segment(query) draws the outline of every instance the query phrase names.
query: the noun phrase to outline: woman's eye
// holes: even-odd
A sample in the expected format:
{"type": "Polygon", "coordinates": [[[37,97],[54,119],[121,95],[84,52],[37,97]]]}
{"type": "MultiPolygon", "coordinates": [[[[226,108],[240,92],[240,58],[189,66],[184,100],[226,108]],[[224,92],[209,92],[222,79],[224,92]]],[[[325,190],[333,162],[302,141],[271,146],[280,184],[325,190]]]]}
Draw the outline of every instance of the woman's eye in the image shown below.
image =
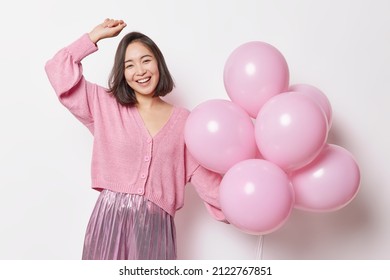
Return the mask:
{"type": "Polygon", "coordinates": [[[125,68],[129,69],[133,67],[133,65],[126,65],[125,68]]]}
{"type": "Polygon", "coordinates": [[[148,63],[152,60],[146,59],[148,60],[144,60],[143,63],[148,63]]]}

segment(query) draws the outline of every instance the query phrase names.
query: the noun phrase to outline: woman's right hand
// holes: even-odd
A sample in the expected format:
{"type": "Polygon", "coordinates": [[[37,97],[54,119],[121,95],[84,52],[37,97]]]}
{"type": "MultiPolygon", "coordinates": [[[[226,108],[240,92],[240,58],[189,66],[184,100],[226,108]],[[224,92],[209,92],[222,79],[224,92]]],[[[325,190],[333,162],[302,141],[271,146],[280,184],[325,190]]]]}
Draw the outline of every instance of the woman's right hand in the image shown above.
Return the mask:
{"type": "Polygon", "coordinates": [[[126,23],[122,20],[108,19],[107,17],[104,22],[96,26],[92,31],[88,33],[90,38],[95,44],[100,40],[105,38],[109,38],[117,36],[126,26],[126,23]]]}

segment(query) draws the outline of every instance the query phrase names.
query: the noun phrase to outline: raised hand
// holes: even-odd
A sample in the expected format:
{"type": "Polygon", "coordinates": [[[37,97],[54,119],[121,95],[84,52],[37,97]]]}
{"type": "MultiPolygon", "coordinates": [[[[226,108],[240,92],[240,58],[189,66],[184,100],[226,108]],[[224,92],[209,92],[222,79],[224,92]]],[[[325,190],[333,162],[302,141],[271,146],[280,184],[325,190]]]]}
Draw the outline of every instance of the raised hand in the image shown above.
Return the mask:
{"type": "Polygon", "coordinates": [[[118,20],[106,18],[104,22],[96,26],[89,34],[90,39],[96,44],[99,40],[107,38],[115,37],[116,36],[126,27],[126,23],[122,20],[118,20]]]}

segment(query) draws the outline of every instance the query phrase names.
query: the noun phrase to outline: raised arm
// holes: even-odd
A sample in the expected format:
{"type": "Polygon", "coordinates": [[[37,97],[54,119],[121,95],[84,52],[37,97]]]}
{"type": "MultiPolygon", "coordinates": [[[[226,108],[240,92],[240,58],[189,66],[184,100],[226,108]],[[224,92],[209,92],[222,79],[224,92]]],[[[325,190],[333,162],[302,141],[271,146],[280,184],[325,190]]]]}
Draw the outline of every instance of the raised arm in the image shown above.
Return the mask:
{"type": "Polygon", "coordinates": [[[85,80],[83,74],[83,70],[81,62],[84,58],[98,49],[96,43],[102,39],[117,36],[126,25],[122,20],[118,20],[106,19],[104,22],[98,25],[90,32],[85,34],[73,43],[57,52],[54,57],[47,61],[45,68],[48,78],[60,101],[74,115],[93,133],[93,124],[94,120],[93,115],[94,104],[97,95],[101,92],[105,94],[104,89],[85,80]]]}

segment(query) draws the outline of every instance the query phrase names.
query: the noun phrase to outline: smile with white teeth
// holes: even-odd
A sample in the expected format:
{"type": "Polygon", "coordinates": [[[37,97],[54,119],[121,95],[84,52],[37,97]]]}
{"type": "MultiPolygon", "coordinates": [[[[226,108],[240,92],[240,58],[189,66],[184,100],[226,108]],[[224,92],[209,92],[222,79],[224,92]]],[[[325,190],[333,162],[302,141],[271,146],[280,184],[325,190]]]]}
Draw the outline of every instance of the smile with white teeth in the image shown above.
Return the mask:
{"type": "Polygon", "coordinates": [[[150,77],[142,79],[141,79],[136,82],[138,83],[145,83],[149,81],[150,79],[150,77]]]}

